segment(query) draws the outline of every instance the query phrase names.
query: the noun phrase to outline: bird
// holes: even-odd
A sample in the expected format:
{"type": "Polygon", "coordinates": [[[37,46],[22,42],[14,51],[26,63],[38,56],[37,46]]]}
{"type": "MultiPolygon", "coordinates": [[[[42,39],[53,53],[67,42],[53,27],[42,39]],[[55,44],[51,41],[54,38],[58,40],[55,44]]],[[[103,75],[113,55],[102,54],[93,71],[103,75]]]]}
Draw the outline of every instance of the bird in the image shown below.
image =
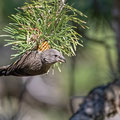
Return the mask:
{"type": "Polygon", "coordinates": [[[48,49],[42,52],[38,50],[28,51],[25,53],[17,60],[13,63],[9,65],[0,67],[0,76],[11,76],[9,75],[16,76],[32,76],[39,75],[47,73],[51,66],[56,63],[59,62],[66,62],[66,60],[62,54],[62,53],[55,49],[51,49],[53,48],[49,49],[48,49]]]}

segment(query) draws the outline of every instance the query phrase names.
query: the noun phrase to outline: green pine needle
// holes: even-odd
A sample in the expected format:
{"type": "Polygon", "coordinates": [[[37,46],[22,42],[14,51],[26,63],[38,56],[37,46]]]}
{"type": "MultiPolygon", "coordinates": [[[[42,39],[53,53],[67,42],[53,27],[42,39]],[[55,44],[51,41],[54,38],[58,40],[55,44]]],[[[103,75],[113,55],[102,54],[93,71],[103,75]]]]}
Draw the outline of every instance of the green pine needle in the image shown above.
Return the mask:
{"type": "MultiPolygon", "coordinates": [[[[80,19],[80,16],[85,17],[86,17],[83,13],[72,7],[67,4],[64,4],[58,0],[36,0],[38,1],[33,1],[30,3],[26,3],[23,7],[16,9],[17,13],[18,14],[13,15],[13,13],[10,17],[13,22],[4,28],[4,31],[8,34],[7,36],[11,37],[7,40],[7,44],[4,46],[11,45],[12,45],[12,50],[16,50],[17,54],[12,55],[13,58],[17,57],[29,50],[38,49],[38,46],[42,44],[42,42],[46,41],[50,44],[50,48],[54,48],[60,51],[68,56],[72,56],[76,54],[75,53],[77,45],[81,45],[82,47],[82,42],[80,42],[80,39],[81,35],[75,31],[75,26],[71,23],[77,23],[81,28],[85,29],[87,28],[86,23],[86,22],[80,19]]],[[[0,35],[3,37],[5,36],[0,35]]]]}

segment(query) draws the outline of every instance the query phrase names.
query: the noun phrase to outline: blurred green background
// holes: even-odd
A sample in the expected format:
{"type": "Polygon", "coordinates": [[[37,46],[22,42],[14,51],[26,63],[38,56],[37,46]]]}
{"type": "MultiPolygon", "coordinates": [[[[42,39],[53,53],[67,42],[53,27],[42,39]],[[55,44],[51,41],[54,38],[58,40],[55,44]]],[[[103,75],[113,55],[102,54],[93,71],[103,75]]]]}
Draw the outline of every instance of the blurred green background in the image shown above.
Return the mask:
{"type": "MultiPolygon", "coordinates": [[[[68,120],[71,115],[69,107],[69,100],[70,96],[83,96],[87,94],[91,89],[99,85],[102,85],[107,83],[115,79],[118,74],[119,76],[120,66],[120,49],[120,34],[120,1],[118,0],[67,0],[67,3],[78,9],[88,16],[88,18],[84,20],[87,21],[87,26],[88,24],[89,29],[85,30],[83,29],[81,30],[78,26],[77,31],[81,33],[84,47],[79,47],[78,45],[78,48],[76,52],[76,56],[71,58],[67,58],[67,63],[63,65],[61,65],[62,72],[60,73],[56,68],[54,77],[56,82],[60,83],[59,88],[61,92],[61,101],[62,107],[59,106],[55,108],[49,109],[49,107],[47,107],[47,111],[45,108],[44,114],[50,116],[50,117],[40,120],[55,120],[60,120],[62,117],[62,120],[68,120]],[[59,108],[63,108],[60,111],[59,108]]],[[[4,34],[2,30],[4,26],[8,24],[11,20],[7,17],[15,13],[15,8],[24,4],[25,0],[0,0],[0,34],[4,34]]],[[[13,51],[10,50],[10,47],[4,47],[4,42],[3,38],[0,38],[0,66],[8,64],[12,62],[12,60],[10,60],[10,55],[13,51]]],[[[58,87],[55,87],[54,91],[56,91],[58,87]]],[[[14,80],[12,83],[13,87],[14,87],[14,80]]],[[[54,94],[50,95],[54,97],[54,94]]],[[[7,79],[10,80],[9,76],[7,79]]],[[[7,78],[3,78],[1,79],[5,79],[7,78]]],[[[17,77],[16,79],[15,81],[17,81],[17,77]]],[[[28,119],[23,118],[26,120],[28,119]]]]}

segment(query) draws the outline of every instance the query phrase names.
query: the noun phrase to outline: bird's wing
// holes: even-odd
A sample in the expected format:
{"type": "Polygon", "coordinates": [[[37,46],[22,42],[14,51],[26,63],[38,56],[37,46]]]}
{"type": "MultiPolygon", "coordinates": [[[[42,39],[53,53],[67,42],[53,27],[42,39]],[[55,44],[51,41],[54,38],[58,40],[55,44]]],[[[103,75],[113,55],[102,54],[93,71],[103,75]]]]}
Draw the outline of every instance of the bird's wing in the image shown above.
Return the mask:
{"type": "Polygon", "coordinates": [[[0,67],[0,76],[6,75],[5,74],[6,72],[9,66],[9,65],[5,66],[0,67]]]}
{"type": "Polygon", "coordinates": [[[9,66],[7,70],[6,75],[8,75],[12,72],[16,71],[17,73],[16,69],[17,71],[17,67],[18,69],[21,64],[22,66],[22,64],[29,55],[30,55],[31,51],[27,51],[27,52],[20,57],[20,58],[10,65],[9,66]]]}

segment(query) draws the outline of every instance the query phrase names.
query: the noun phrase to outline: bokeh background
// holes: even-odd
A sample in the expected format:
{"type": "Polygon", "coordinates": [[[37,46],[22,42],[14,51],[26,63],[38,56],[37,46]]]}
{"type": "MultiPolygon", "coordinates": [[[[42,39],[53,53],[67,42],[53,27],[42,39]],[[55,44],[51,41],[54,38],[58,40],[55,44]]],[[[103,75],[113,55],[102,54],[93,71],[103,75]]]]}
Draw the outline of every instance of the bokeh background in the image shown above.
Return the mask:
{"type": "MultiPolygon", "coordinates": [[[[77,32],[81,32],[84,47],[78,47],[76,52],[76,56],[71,58],[67,58],[67,63],[61,66],[62,73],[55,69],[55,75],[52,75],[52,68],[49,73],[49,74],[41,76],[29,77],[22,78],[12,77],[0,77],[0,120],[62,120],[68,120],[71,115],[70,100],[71,96],[83,96],[87,94],[91,89],[99,85],[107,84],[109,82],[115,79],[119,75],[120,67],[120,0],[67,0],[67,3],[71,5],[77,9],[81,11],[89,17],[84,19],[87,23],[89,29],[85,30],[77,27],[77,32]]],[[[2,30],[6,24],[7,25],[11,21],[8,16],[15,13],[15,8],[23,5],[26,0],[0,0],[0,34],[6,34],[2,30]]],[[[10,55],[15,51],[11,51],[10,47],[4,47],[5,42],[4,42],[3,38],[0,38],[0,66],[9,64],[15,60],[10,60],[10,55]]]]}

